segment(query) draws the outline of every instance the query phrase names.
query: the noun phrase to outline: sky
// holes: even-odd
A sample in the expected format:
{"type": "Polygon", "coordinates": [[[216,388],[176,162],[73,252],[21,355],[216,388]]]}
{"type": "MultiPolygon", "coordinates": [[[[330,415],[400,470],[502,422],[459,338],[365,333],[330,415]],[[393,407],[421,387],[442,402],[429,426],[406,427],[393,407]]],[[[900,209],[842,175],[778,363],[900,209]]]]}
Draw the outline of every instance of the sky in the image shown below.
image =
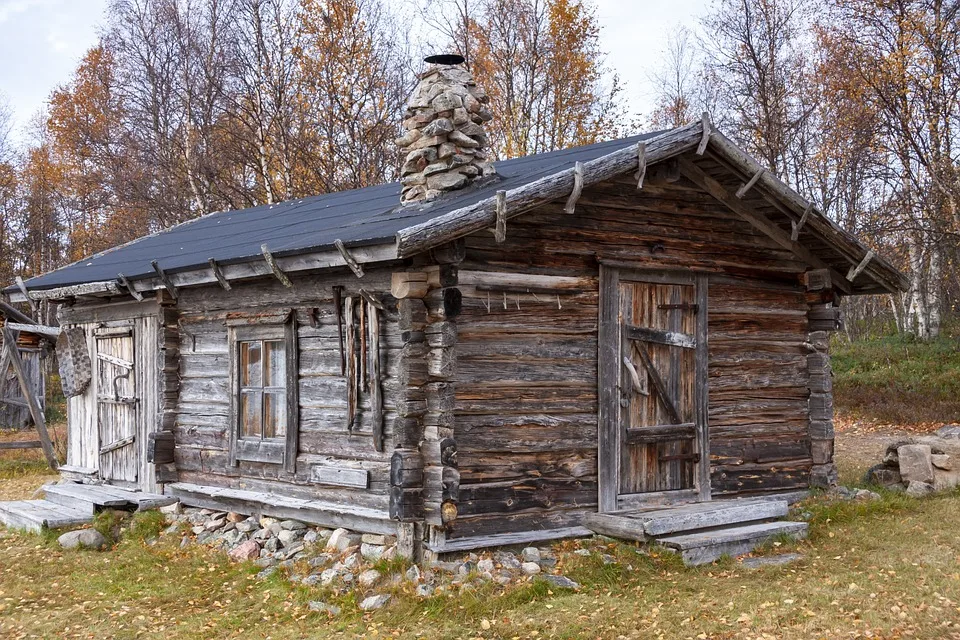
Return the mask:
{"type": "MultiPolygon", "coordinates": [[[[43,108],[52,90],[68,80],[84,52],[96,42],[108,0],[0,0],[0,100],[5,101],[13,112],[13,137],[22,143],[29,140],[29,122],[43,108]]],[[[661,57],[669,33],[678,23],[694,27],[698,19],[707,9],[710,0],[595,0],[602,31],[602,45],[608,53],[608,63],[625,81],[632,112],[648,112],[651,107],[650,71],[661,57]]]]}

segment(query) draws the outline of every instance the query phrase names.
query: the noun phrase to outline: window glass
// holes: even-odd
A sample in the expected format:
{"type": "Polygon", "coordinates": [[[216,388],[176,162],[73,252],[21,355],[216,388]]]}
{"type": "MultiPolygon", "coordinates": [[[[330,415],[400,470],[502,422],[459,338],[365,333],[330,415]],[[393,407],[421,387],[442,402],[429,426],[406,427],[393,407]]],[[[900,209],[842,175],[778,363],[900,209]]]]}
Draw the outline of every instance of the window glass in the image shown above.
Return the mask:
{"type": "Polygon", "coordinates": [[[242,387],[257,387],[261,386],[261,345],[260,341],[247,341],[240,343],[240,374],[241,378],[240,382],[242,387]]]}
{"type": "Polygon", "coordinates": [[[282,341],[266,341],[263,343],[264,357],[264,387],[283,387],[286,383],[286,369],[285,346],[282,341]]]}
{"type": "Polygon", "coordinates": [[[241,431],[241,436],[247,438],[261,438],[262,411],[261,402],[262,394],[258,391],[242,391],[240,401],[241,431]]]}
{"type": "Polygon", "coordinates": [[[286,399],[285,392],[265,392],[264,397],[264,407],[263,438],[276,438],[285,436],[286,432],[286,399]]]}

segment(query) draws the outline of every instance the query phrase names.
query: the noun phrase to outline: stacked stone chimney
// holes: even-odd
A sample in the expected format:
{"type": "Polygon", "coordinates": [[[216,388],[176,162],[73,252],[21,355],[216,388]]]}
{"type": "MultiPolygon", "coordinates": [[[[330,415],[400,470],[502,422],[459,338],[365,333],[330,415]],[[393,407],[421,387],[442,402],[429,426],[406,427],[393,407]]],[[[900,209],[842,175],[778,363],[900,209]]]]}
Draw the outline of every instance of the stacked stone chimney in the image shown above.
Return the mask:
{"type": "Polygon", "coordinates": [[[407,132],[395,141],[406,156],[401,172],[402,191],[401,200],[404,204],[433,199],[443,193],[464,188],[477,178],[495,173],[487,151],[487,137],[482,124],[492,119],[492,114],[488,107],[489,97],[477,86],[468,70],[460,65],[464,60],[460,56],[447,55],[426,58],[431,64],[420,76],[420,80],[409,101],[403,125],[407,132]]]}

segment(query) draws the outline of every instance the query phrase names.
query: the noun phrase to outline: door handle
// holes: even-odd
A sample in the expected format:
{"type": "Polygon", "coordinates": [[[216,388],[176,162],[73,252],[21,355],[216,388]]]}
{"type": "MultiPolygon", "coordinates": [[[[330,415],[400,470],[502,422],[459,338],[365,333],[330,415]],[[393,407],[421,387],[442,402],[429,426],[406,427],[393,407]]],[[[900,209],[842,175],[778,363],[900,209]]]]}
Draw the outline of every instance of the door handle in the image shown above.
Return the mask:
{"type": "Polygon", "coordinates": [[[635,393],[645,396],[649,396],[649,393],[642,384],[636,369],[629,357],[625,356],[623,358],[623,362],[629,372],[632,384],[632,388],[635,393]]]}

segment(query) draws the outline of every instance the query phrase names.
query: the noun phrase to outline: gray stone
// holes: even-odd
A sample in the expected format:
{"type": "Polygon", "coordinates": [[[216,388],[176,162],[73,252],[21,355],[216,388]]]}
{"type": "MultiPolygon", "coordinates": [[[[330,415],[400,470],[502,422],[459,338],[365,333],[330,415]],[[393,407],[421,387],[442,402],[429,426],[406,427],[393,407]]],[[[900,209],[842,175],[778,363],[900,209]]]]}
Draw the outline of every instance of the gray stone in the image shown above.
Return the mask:
{"type": "Polygon", "coordinates": [[[362,543],[360,546],[360,553],[363,558],[369,561],[374,562],[380,559],[383,555],[385,547],[380,545],[374,544],[362,543]]]}
{"type": "Polygon", "coordinates": [[[300,541],[303,537],[303,530],[296,530],[282,529],[277,536],[277,538],[284,547],[292,546],[300,541]]]}
{"type": "Polygon", "coordinates": [[[418,565],[413,565],[409,567],[405,573],[405,578],[409,581],[415,583],[419,582],[422,576],[421,570],[418,565]]]}
{"type": "Polygon", "coordinates": [[[935,489],[933,485],[928,483],[916,481],[912,481],[907,485],[906,494],[913,497],[923,497],[931,494],[935,492],[935,489]]]}
{"type": "Polygon", "coordinates": [[[617,561],[615,557],[611,555],[607,554],[602,554],[601,558],[604,565],[616,564],[617,561]]]}
{"type": "Polygon", "coordinates": [[[192,527],[191,530],[195,535],[199,535],[205,531],[205,529],[204,525],[198,525],[192,527]]]}
{"type": "Polygon", "coordinates": [[[909,444],[898,447],[897,451],[898,455],[900,472],[904,482],[909,484],[913,482],[932,484],[934,480],[931,446],[923,444],[909,444]]]}
{"type": "Polygon", "coordinates": [[[281,544],[278,538],[271,536],[264,541],[263,546],[264,549],[271,553],[276,553],[280,548],[281,544]]]}
{"type": "Polygon", "coordinates": [[[268,566],[259,572],[256,577],[261,580],[264,580],[275,574],[279,568],[276,566],[272,566],[268,566]]]}
{"type": "Polygon", "coordinates": [[[493,560],[488,558],[477,561],[477,570],[481,572],[492,572],[495,568],[495,564],[493,560]]]}
{"type": "Polygon", "coordinates": [[[557,559],[553,557],[543,557],[539,563],[543,568],[554,568],[557,564],[557,559]]]}
{"type": "Polygon", "coordinates": [[[213,533],[208,531],[204,531],[196,537],[196,542],[199,544],[205,544],[212,541],[216,538],[213,533]]]}
{"type": "Polygon", "coordinates": [[[330,585],[338,576],[339,574],[338,570],[334,568],[329,568],[320,573],[320,584],[324,586],[330,585]]]}
{"type": "Polygon", "coordinates": [[[309,560],[309,565],[312,567],[319,567],[330,563],[334,558],[333,554],[325,553],[321,553],[314,557],[309,560]]]}
{"type": "Polygon", "coordinates": [[[371,587],[379,581],[381,577],[381,573],[373,569],[364,571],[360,574],[357,580],[360,587],[367,588],[371,587]]]}
{"type": "Polygon", "coordinates": [[[521,571],[526,575],[535,575],[541,573],[542,569],[541,569],[540,565],[534,562],[524,562],[521,566],[521,571]]]}
{"type": "Polygon", "coordinates": [[[742,561],[742,566],[749,568],[757,568],[765,566],[776,566],[783,565],[800,560],[804,557],[800,554],[796,553],[786,553],[773,556],[747,558],[742,561]]]}
{"type": "Polygon", "coordinates": [[[317,530],[318,536],[320,540],[326,540],[330,538],[334,531],[331,529],[321,528],[317,530]]]}
{"type": "Polygon", "coordinates": [[[237,530],[246,533],[251,533],[259,530],[259,524],[254,520],[245,520],[235,524],[237,530]]]}
{"type": "Polygon", "coordinates": [[[419,597],[428,597],[432,596],[435,590],[433,586],[426,584],[421,584],[416,587],[415,594],[419,597]]]}
{"type": "Polygon", "coordinates": [[[179,515],[183,513],[183,505],[179,501],[171,504],[160,507],[158,510],[166,515],[179,515]]]}
{"type": "Polygon", "coordinates": [[[179,533],[180,529],[180,523],[174,523],[168,527],[163,530],[162,535],[173,535],[179,533]]]}
{"type": "Polygon", "coordinates": [[[348,572],[341,575],[341,579],[345,585],[351,585],[356,579],[353,573],[348,572]]]}
{"type": "Polygon", "coordinates": [[[461,563],[457,570],[458,575],[463,576],[467,576],[476,569],[476,564],[470,560],[465,562],[461,563]]]}
{"type": "Polygon", "coordinates": [[[891,467],[881,464],[870,468],[865,477],[865,481],[869,484],[884,487],[901,484],[902,478],[898,468],[891,467]]]}
{"type": "Polygon", "coordinates": [[[391,545],[396,543],[396,537],[391,535],[366,533],[361,536],[361,542],[367,544],[384,546],[391,545]]]}
{"type": "Polygon", "coordinates": [[[361,601],[359,607],[361,610],[368,611],[380,609],[386,605],[392,597],[386,594],[381,594],[368,597],[361,601]]]}
{"type": "Polygon", "coordinates": [[[514,554],[507,552],[497,552],[494,556],[495,561],[499,563],[503,567],[507,569],[517,570],[521,568],[521,563],[514,554]]]}
{"type": "Polygon", "coordinates": [[[562,575],[544,575],[543,579],[556,587],[570,589],[580,589],[580,584],[562,575]]]}
{"type": "Polygon", "coordinates": [[[523,549],[521,553],[521,559],[525,562],[530,562],[539,563],[541,560],[541,554],[539,549],[531,546],[523,549]]]}
{"type": "Polygon", "coordinates": [[[63,534],[58,538],[58,542],[62,548],[69,549],[87,549],[100,550],[106,548],[110,542],[99,532],[94,529],[80,529],[82,530],[71,531],[63,534]]]}
{"type": "Polygon", "coordinates": [[[931,454],[931,461],[934,467],[941,470],[949,471],[953,469],[952,461],[950,455],[946,454],[931,454]]]}
{"type": "Polygon", "coordinates": [[[454,129],[454,124],[448,118],[438,118],[427,125],[421,130],[423,135],[428,136],[440,136],[452,132],[454,129]]]}
{"type": "Polygon", "coordinates": [[[328,540],[326,546],[327,550],[332,550],[343,551],[352,546],[359,545],[361,536],[340,527],[334,531],[328,540]]]}
{"type": "Polygon", "coordinates": [[[268,528],[261,528],[254,531],[251,537],[258,540],[265,540],[271,538],[273,535],[268,528]]]}
{"type": "Polygon", "coordinates": [[[936,435],[941,438],[948,439],[960,439],[960,425],[954,424],[945,425],[937,430],[936,435]]]}
{"type": "Polygon", "coordinates": [[[460,173],[450,172],[433,175],[427,178],[427,185],[430,189],[443,191],[459,189],[467,184],[468,178],[460,173]]]}
{"type": "Polygon", "coordinates": [[[302,544],[296,544],[289,547],[285,547],[284,550],[285,559],[290,561],[303,552],[306,547],[302,544]]]}
{"type": "Polygon", "coordinates": [[[271,517],[265,516],[261,516],[259,519],[259,524],[261,528],[267,529],[272,525],[278,523],[277,519],[271,517]]]}
{"type": "Polygon", "coordinates": [[[270,524],[267,528],[273,536],[278,536],[283,530],[278,521],[270,524]]]}
{"type": "Polygon", "coordinates": [[[308,603],[308,608],[312,611],[320,613],[325,613],[331,616],[338,616],[341,610],[340,607],[320,601],[312,601],[308,603]]]}
{"type": "Polygon", "coordinates": [[[279,523],[283,530],[294,531],[301,531],[306,529],[309,527],[306,523],[296,520],[288,519],[290,520],[284,520],[279,523]]]}
{"type": "Polygon", "coordinates": [[[348,570],[351,570],[359,567],[362,561],[361,557],[355,553],[353,553],[344,558],[341,562],[342,567],[348,570]]]}
{"type": "Polygon", "coordinates": [[[854,499],[861,500],[878,500],[882,497],[877,493],[869,490],[863,489],[857,489],[854,494],[854,499]]]}
{"type": "Polygon", "coordinates": [[[321,574],[315,573],[316,574],[311,574],[305,577],[301,580],[301,583],[306,586],[315,586],[320,582],[321,574]]]}
{"type": "Polygon", "coordinates": [[[304,535],[303,539],[304,543],[308,544],[312,544],[316,542],[319,538],[319,531],[312,529],[307,531],[304,535]]]}
{"type": "Polygon", "coordinates": [[[211,518],[206,521],[203,526],[206,531],[214,531],[224,526],[226,522],[226,516],[224,513],[223,515],[211,518]]]}
{"type": "Polygon", "coordinates": [[[578,549],[573,552],[575,555],[582,556],[590,556],[592,552],[588,549],[578,549]]]}
{"type": "Polygon", "coordinates": [[[943,491],[952,489],[960,485],[960,470],[947,471],[940,469],[934,469],[934,488],[938,491],[943,491]]]}

